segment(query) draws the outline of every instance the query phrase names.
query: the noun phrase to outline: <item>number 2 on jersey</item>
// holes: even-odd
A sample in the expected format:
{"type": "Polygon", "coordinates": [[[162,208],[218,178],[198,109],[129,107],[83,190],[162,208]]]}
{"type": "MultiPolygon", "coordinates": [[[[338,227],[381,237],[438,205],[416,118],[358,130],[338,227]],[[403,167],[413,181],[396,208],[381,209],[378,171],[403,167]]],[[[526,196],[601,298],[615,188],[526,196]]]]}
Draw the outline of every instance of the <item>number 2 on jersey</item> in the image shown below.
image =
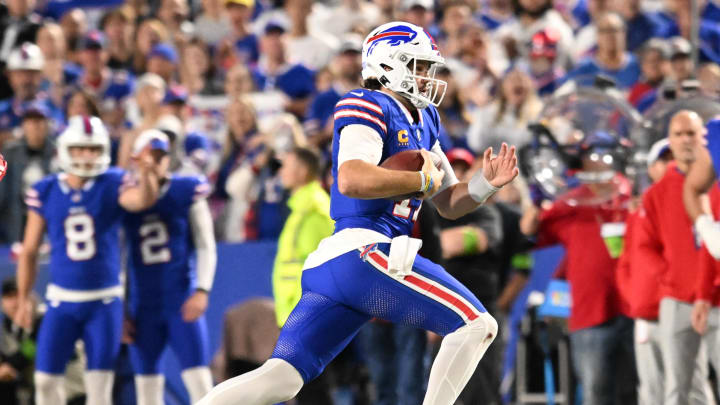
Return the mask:
{"type": "Polygon", "coordinates": [[[96,254],[96,243],[94,239],[94,225],[93,218],[86,214],[75,214],[67,217],[64,222],[65,235],[66,239],[66,253],[69,259],[76,261],[82,261],[91,259],[96,254]]]}
{"type": "Polygon", "coordinates": [[[140,246],[143,263],[147,265],[169,262],[171,258],[171,252],[167,245],[169,241],[169,236],[166,225],[160,221],[156,221],[143,224],[139,230],[142,241],[140,246]]]}

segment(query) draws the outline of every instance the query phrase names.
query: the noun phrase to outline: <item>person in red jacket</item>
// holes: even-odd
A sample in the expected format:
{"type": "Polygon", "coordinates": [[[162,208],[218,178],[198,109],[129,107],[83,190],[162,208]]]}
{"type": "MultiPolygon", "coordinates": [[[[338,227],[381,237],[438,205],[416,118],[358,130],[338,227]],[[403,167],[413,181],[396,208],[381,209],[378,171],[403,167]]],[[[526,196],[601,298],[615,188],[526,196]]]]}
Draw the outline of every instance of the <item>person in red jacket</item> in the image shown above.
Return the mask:
{"type": "MultiPolygon", "coordinates": [[[[659,289],[647,287],[659,285],[662,272],[667,267],[661,251],[646,248],[645,241],[654,236],[645,234],[651,226],[644,223],[648,219],[641,205],[628,215],[624,249],[618,264],[617,279],[621,293],[628,306],[627,315],[635,320],[635,339],[634,343],[636,366],[639,380],[638,395],[638,403],[642,405],[662,404],[664,396],[664,377],[658,318],[661,295],[659,289]]],[[[653,145],[648,154],[648,175],[653,183],[657,183],[665,175],[667,167],[672,161],[672,154],[669,148],[669,141],[665,138],[653,145]]],[[[704,374],[705,368],[701,362],[697,362],[693,376],[691,396],[704,403],[707,390],[709,386],[704,374]]]]}
{"type": "MultiPolygon", "coordinates": [[[[548,209],[526,213],[521,222],[521,231],[527,235],[537,234],[537,246],[560,244],[565,248],[565,277],[569,283],[572,305],[569,321],[572,359],[575,371],[583,388],[583,404],[588,405],[603,405],[613,403],[617,395],[621,398],[615,403],[634,403],[636,387],[632,377],[622,381],[617,377],[625,371],[634,376],[633,345],[633,322],[623,314],[623,305],[615,278],[616,267],[622,245],[617,243],[621,240],[628,211],[630,188],[628,181],[617,174],[612,180],[581,185],[555,201],[548,209]],[[616,369],[620,372],[607,372],[616,369]]],[[[583,172],[599,179],[609,168],[602,164],[603,153],[590,147],[582,156],[583,172]]]]}
{"type": "MultiPolygon", "coordinates": [[[[651,258],[650,264],[661,268],[659,280],[660,303],[658,336],[662,354],[664,377],[664,405],[688,405],[690,400],[694,369],[700,364],[702,375],[707,375],[707,354],[701,350],[701,335],[694,331],[691,322],[692,303],[697,299],[696,286],[699,278],[700,250],[693,232],[692,223],[685,211],[682,192],[686,175],[695,158],[695,151],[705,135],[705,128],[701,117],[693,111],[680,111],[673,116],[670,122],[668,138],[675,162],[670,164],[663,178],[648,189],[644,196],[641,214],[645,217],[641,222],[643,228],[637,233],[640,255],[651,258]]],[[[713,350],[718,344],[707,339],[708,349],[713,350]]],[[[643,288],[655,289],[658,284],[651,281],[643,288]]],[[[718,200],[720,191],[716,189],[711,195],[711,199],[718,200]]],[[[712,335],[716,340],[720,335],[712,335]]]]}

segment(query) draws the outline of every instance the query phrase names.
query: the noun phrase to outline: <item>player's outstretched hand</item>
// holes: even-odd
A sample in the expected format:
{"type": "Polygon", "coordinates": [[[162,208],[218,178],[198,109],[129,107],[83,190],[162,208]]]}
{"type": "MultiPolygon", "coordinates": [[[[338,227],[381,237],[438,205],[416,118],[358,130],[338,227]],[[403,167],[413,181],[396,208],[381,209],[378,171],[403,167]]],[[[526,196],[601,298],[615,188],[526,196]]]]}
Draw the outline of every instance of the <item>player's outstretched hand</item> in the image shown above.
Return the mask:
{"type": "Polygon", "coordinates": [[[192,322],[199,318],[203,314],[207,308],[208,304],[208,294],[203,291],[197,291],[186,300],[181,309],[183,321],[188,322],[192,322]]]}
{"type": "Polygon", "coordinates": [[[18,303],[17,309],[13,317],[13,323],[17,325],[26,330],[30,330],[32,323],[32,303],[28,300],[19,300],[18,303]]]}
{"type": "Polygon", "coordinates": [[[445,174],[443,170],[437,168],[430,154],[427,150],[421,150],[421,155],[423,156],[424,160],[422,171],[433,180],[430,188],[425,192],[425,196],[433,196],[439,189],[442,184],[443,179],[445,174]]]}
{"type": "Polygon", "coordinates": [[[483,157],[483,174],[491,185],[498,188],[502,187],[510,182],[520,173],[517,165],[516,146],[508,147],[507,143],[503,143],[497,156],[493,156],[492,146],[485,150],[483,157]]]}

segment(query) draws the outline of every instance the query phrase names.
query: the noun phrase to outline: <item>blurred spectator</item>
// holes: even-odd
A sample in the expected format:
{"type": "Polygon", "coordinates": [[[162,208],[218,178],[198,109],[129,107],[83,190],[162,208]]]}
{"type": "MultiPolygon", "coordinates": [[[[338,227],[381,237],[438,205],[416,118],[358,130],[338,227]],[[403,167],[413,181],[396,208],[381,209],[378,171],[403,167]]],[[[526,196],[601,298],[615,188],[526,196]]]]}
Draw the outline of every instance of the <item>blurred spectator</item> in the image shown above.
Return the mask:
{"type": "Polygon", "coordinates": [[[75,64],[67,62],[66,57],[66,50],[67,46],[63,32],[58,24],[51,22],[45,22],[37,33],[37,43],[43,54],[45,63],[44,64],[43,75],[46,80],[43,87],[45,91],[49,92],[51,99],[55,105],[63,105],[64,87],[67,83],[73,83],[80,74],[80,70],[75,64]]]}
{"type": "Polygon", "coordinates": [[[33,100],[43,103],[48,110],[53,120],[62,121],[60,113],[54,106],[46,93],[39,91],[43,81],[44,58],[39,47],[31,43],[26,43],[12,51],[7,63],[7,75],[14,95],[10,98],[0,102],[0,148],[4,141],[8,139],[11,133],[19,127],[23,104],[33,100]]]}
{"type": "Polygon", "coordinates": [[[160,4],[157,10],[157,18],[162,22],[169,33],[170,39],[175,46],[180,47],[184,44],[188,34],[192,32],[193,28],[192,24],[188,18],[190,14],[190,10],[188,0],[160,0],[160,4]]]}
{"type": "Polygon", "coordinates": [[[445,96],[440,105],[437,109],[441,119],[442,124],[441,131],[444,130],[445,134],[441,134],[440,141],[445,151],[445,145],[442,144],[443,140],[447,140],[448,136],[451,143],[455,145],[467,143],[465,137],[467,132],[468,126],[465,103],[461,96],[461,87],[453,76],[448,68],[442,66],[436,74],[439,79],[446,81],[447,85],[447,90],[445,96]]]}
{"type": "Polygon", "coordinates": [[[543,30],[532,36],[532,47],[529,57],[529,72],[539,96],[548,96],[552,94],[558,86],[558,80],[564,76],[564,69],[556,63],[557,55],[557,38],[550,32],[543,30]]]}
{"type": "Polygon", "coordinates": [[[195,33],[200,41],[209,46],[213,46],[225,37],[231,33],[231,27],[228,15],[224,8],[226,2],[228,6],[233,2],[225,0],[202,0],[202,11],[195,19],[195,33]]]}
{"type": "Polygon", "coordinates": [[[207,175],[207,171],[212,147],[207,137],[203,134],[196,132],[186,134],[183,145],[183,157],[180,163],[180,167],[173,172],[183,175],[207,175]]]}
{"type": "MultiPolygon", "coordinates": [[[[60,20],[60,24],[63,30],[63,32],[68,44],[68,52],[72,54],[75,50],[77,44],[82,37],[88,30],[88,23],[86,14],[84,10],[79,8],[75,8],[63,14],[60,20]]],[[[71,61],[75,59],[71,56],[71,61]]]]}
{"type": "Polygon", "coordinates": [[[216,69],[211,59],[208,47],[204,42],[197,38],[193,38],[187,43],[183,49],[181,58],[183,62],[180,67],[180,71],[183,85],[187,88],[190,94],[211,95],[223,94],[223,86],[217,74],[216,69]]]}
{"type": "Polygon", "coordinates": [[[698,68],[697,77],[700,83],[700,91],[703,95],[716,100],[720,98],[720,65],[713,63],[707,63],[698,68]]]}
{"type": "Polygon", "coordinates": [[[667,38],[671,36],[671,28],[663,18],[657,14],[642,11],[641,6],[641,0],[614,0],[614,11],[618,12],[626,21],[627,29],[626,37],[627,49],[632,52],[641,48],[644,43],[652,38],[667,38]]]}
{"type": "Polygon", "coordinates": [[[166,43],[160,43],[153,46],[148,56],[147,67],[147,72],[155,74],[159,76],[169,85],[175,82],[177,67],[179,61],[177,53],[173,45],[166,43]]]}
{"type": "Polygon", "coordinates": [[[251,92],[255,89],[255,85],[253,77],[249,69],[241,64],[237,64],[228,71],[225,78],[224,87],[224,92],[229,100],[233,101],[251,92]]]}
{"type": "Polygon", "coordinates": [[[290,21],[290,27],[285,37],[288,62],[292,64],[300,64],[314,71],[321,69],[329,63],[339,45],[335,38],[319,30],[312,31],[309,26],[308,17],[311,13],[314,2],[311,0],[286,0],[284,6],[290,21]]]}
{"type": "Polygon", "coordinates": [[[424,28],[425,30],[429,29],[433,22],[435,14],[434,12],[435,8],[433,0],[400,0],[399,3],[400,12],[399,14],[400,20],[408,22],[424,28]]]}
{"type": "Polygon", "coordinates": [[[657,89],[669,73],[670,68],[669,63],[669,50],[666,43],[662,40],[656,39],[652,39],[645,44],[640,54],[640,64],[642,75],[637,83],[631,87],[628,97],[628,102],[636,106],[648,93],[657,89]]]}
{"type": "Polygon", "coordinates": [[[497,55],[499,48],[493,48],[493,43],[480,25],[472,23],[460,31],[460,36],[462,40],[460,55],[456,58],[448,58],[447,65],[456,81],[463,84],[460,91],[461,98],[467,102],[470,108],[482,106],[488,103],[497,81],[497,77],[495,73],[501,65],[504,71],[505,65],[501,55],[497,55]],[[493,66],[490,64],[500,59],[502,61],[493,66]]]}
{"type": "Polygon", "coordinates": [[[163,23],[156,19],[146,19],[140,23],[136,31],[135,44],[132,64],[134,73],[137,75],[144,73],[146,70],[146,65],[151,51],[156,44],[167,42],[170,38],[168,32],[163,23]]]}
{"type": "Polygon", "coordinates": [[[106,48],[109,55],[107,65],[112,69],[119,69],[128,70],[132,68],[132,57],[134,50],[133,38],[135,35],[135,15],[132,9],[128,6],[123,6],[109,11],[101,18],[100,27],[104,33],[107,39],[107,44],[106,48]]]}
{"type": "Polygon", "coordinates": [[[480,5],[475,14],[475,18],[480,21],[487,30],[493,31],[510,20],[513,16],[513,6],[511,0],[490,0],[480,5]]]}
{"type": "Polygon", "coordinates": [[[579,85],[592,86],[597,75],[604,75],[614,80],[616,86],[620,89],[628,89],[637,82],[640,76],[640,67],[633,55],[626,50],[625,25],[621,17],[613,13],[605,13],[596,20],[598,37],[596,53],[591,57],[581,62],[564,77],[563,81],[573,80],[579,85]]]}
{"type": "Polygon", "coordinates": [[[157,125],[162,113],[162,102],[165,96],[166,86],[165,81],[159,76],[153,73],[146,73],[137,80],[134,99],[129,102],[128,111],[128,118],[130,122],[131,131],[122,136],[118,153],[118,166],[123,167],[128,167],[132,145],[137,135],[145,129],[155,128],[157,125]]]}
{"type": "Polygon", "coordinates": [[[514,61],[517,57],[526,58],[529,54],[532,36],[540,30],[551,30],[558,38],[558,61],[563,66],[570,64],[570,57],[573,47],[574,39],[572,30],[559,13],[553,9],[551,0],[513,0],[513,5],[515,9],[515,19],[502,25],[492,35],[504,44],[506,56],[510,61],[514,61]]]}
{"type": "Polygon", "coordinates": [[[258,367],[269,358],[272,353],[279,334],[275,317],[274,304],[271,298],[253,298],[233,306],[226,311],[223,322],[223,331],[221,347],[213,359],[212,368],[217,383],[252,370],[258,367]]]}
{"type": "Polygon", "coordinates": [[[289,99],[285,109],[301,118],[305,116],[310,97],[314,92],[314,73],[305,66],[298,64],[290,64],[287,59],[286,46],[283,40],[285,28],[272,22],[266,26],[264,35],[260,38],[260,47],[262,56],[252,72],[257,89],[261,91],[268,91],[276,89],[284,93],[289,99]]]}
{"type": "Polygon", "coordinates": [[[534,87],[528,75],[517,68],[512,68],[501,81],[498,98],[490,104],[475,111],[471,117],[471,124],[467,134],[467,143],[474,152],[480,153],[490,146],[495,147],[497,151],[503,141],[513,145],[522,146],[530,139],[530,134],[526,126],[536,118],[542,108],[542,104],[535,92],[534,87]]]}
{"type": "MultiPolygon", "coordinates": [[[[665,373],[664,386],[664,404],[685,404],[690,402],[690,394],[696,361],[700,363],[700,375],[707,375],[707,354],[701,346],[702,337],[692,328],[691,313],[700,274],[700,253],[690,218],[686,215],[681,192],[686,174],[695,158],[694,154],[706,131],[701,117],[692,111],[680,111],[673,116],[670,122],[668,140],[676,163],[670,165],[664,176],[654,185],[649,188],[643,197],[644,229],[638,233],[638,242],[642,248],[643,258],[649,257],[650,267],[659,270],[657,274],[660,282],[659,337],[665,373]]],[[[710,193],[711,205],[716,205],[720,200],[720,189],[714,187],[710,193]]],[[[706,335],[707,339],[718,340],[718,329],[714,328],[706,335]]],[[[714,343],[708,342],[708,349],[718,348],[714,343]]],[[[720,302],[713,299],[712,304],[716,307],[720,302]]]]}
{"type": "Polygon", "coordinates": [[[291,193],[287,203],[290,211],[278,240],[278,248],[273,269],[273,294],[275,301],[276,319],[280,328],[284,324],[302,295],[301,279],[303,264],[308,255],[315,251],[321,240],[331,235],[335,224],[330,217],[330,198],[319,182],[321,166],[320,157],[313,151],[303,148],[296,148],[284,156],[279,174],[282,185],[291,193]]]}
{"type": "Polygon", "coordinates": [[[464,2],[454,0],[446,5],[443,10],[442,19],[439,24],[440,29],[435,39],[438,43],[441,53],[445,58],[454,57],[460,53],[462,40],[461,37],[461,31],[470,24],[472,17],[472,10],[468,4],[464,2]]]}
{"type": "MultiPolygon", "coordinates": [[[[568,326],[570,334],[571,354],[574,370],[582,387],[582,396],[584,404],[635,403],[636,387],[633,353],[633,322],[623,315],[624,306],[615,281],[615,273],[621,245],[617,243],[624,230],[624,222],[628,212],[627,203],[630,186],[616,172],[613,178],[602,181],[592,181],[582,184],[554,201],[546,210],[529,209],[521,220],[521,231],[530,236],[537,232],[537,246],[560,244],[565,248],[565,264],[562,275],[569,282],[572,304],[568,326]],[[611,374],[607,370],[618,371],[611,374]]],[[[585,177],[599,176],[613,171],[612,166],[603,162],[618,162],[618,156],[603,160],[602,156],[613,156],[606,148],[606,142],[591,136],[583,144],[580,169],[585,177]]]]}
{"type": "Polygon", "coordinates": [[[689,79],[693,77],[694,64],[692,58],[692,46],[687,39],[680,37],[673,37],[670,43],[671,49],[670,53],[671,67],[671,72],[670,77],[678,84],[685,80],[689,79]]]}
{"type": "Polygon", "coordinates": [[[75,89],[70,95],[67,100],[65,112],[65,117],[69,118],[77,115],[92,116],[100,116],[100,112],[97,106],[96,100],[93,95],[81,89],[75,89]]]}
{"type": "Polygon", "coordinates": [[[128,98],[132,96],[134,88],[134,78],[126,70],[111,70],[107,65],[109,55],[106,49],[106,39],[103,33],[99,31],[91,31],[83,37],[78,46],[78,54],[80,63],[83,69],[81,74],[74,85],[84,90],[100,101],[110,100],[116,105],[125,103],[128,98]]]}
{"type": "Polygon", "coordinates": [[[364,33],[373,27],[381,25],[384,21],[380,21],[380,10],[378,6],[371,1],[353,0],[340,0],[337,5],[330,10],[325,17],[319,21],[319,26],[327,33],[336,37],[340,37],[349,32],[360,33],[364,33]]]}
{"type": "Polygon", "coordinates": [[[574,62],[576,63],[592,55],[596,51],[598,37],[597,34],[597,24],[601,16],[611,11],[611,2],[614,0],[587,0],[587,10],[591,21],[579,29],[576,35],[572,56],[574,62]]]}
{"type": "Polygon", "coordinates": [[[0,215],[3,219],[3,225],[0,229],[0,242],[5,243],[21,242],[27,208],[24,202],[24,194],[27,189],[54,169],[51,165],[55,152],[54,144],[50,139],[50,111],[41,101],[22,105],[21,135],[18,139],[7,143],[1,151],[8,163],[7,175],[0,184],[0,215]]]}
{"type": "MultiPolygon", "coordinates": [[[[445,269],[476,296],[490,313],[496,313],[494,305],[499,296],[500,268],[498,253],[503,238],[501,216],[497,209],[491,205],[483,205],[471,213],[452,221],[444,218],[440,218],[441,233],[440,237],[445,269]]],[[[472,376],[469,384],[459,398],[464,404],[484,403],[490,405],[498,405],[502,403],[499,392],[500,380],[499,374],[502,357],[500,345],[496,345],[488,350],[472,376]]],[[[471,169],[474,160],[471,153],[463,149],[451,149],[447,155],[455,173],[460,181],[467,181],[472,175],[471,169]]]]}
{"type": "Polygon", "coordinates": [[[334,80],[331,87],[326,91],[315,96],[310,106],[305,125],[312,143],[319,146],[325,145],[331,140],[333,132],[333,122],[332,115],[336,104],[345,93],[362,86],[360,81],[362,68],[361,63],[362,39],[351,34],[345,37],[332,66],[334,80]]]}
{"type": "Polygon", "coordinates": [[[263,138],[258,132],[257,119],[252,105],[248,98],[237,98],[229,104],[225,115],[228,125],[226,137],[223,144],[222,155],[213,196],[216,199],[227,202],[223,216],[224,220],[216,227],[228,241],[241,241],[247,236],[242,223],[250,207],[251,191],[256,180],[255,176],[264,166],[267,162],[268,157],[263,138]],[[233,180],[229,182],[232,174],[233,180]]]}
{"type": "Polygon", "coordinates": [[[249,26],[255,1],[253,0],[224,0],[232,29],[229,46],[233,54],[237,56],[237,61],[240,64],[253,64],[257,62],[259,58],[259,52],[258,38],[251,32],[249,26]]]}
{"type": "MultiPolygon", "coordinates": [[[[8,0],[6,3],[7,13],[0,18],[0,71],[6,67],[6,63],[9,59],[11,51],[26,42],[35,42],[37,32],[40,27],[40,17],[34,11],[36,4],[36,0],[8,0]]],[[[7,83],[0,81],[0,100],[7,98],[11,96],[11,88],[7,86],[7,83]]]]}

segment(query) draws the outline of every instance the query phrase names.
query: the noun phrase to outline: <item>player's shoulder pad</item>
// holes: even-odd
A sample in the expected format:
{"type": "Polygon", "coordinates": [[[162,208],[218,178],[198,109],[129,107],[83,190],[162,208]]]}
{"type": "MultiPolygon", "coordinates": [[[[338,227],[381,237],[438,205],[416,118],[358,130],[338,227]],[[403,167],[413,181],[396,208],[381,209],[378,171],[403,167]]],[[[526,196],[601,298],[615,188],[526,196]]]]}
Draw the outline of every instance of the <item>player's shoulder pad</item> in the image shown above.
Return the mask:
{"type": "Polygon", "coordinates": [[[385,117],[389,110],[387,107],[387,101],[375,91],[360,88],[347,92],[336,104],[334,115],[335,120],[343,119],[348,120],[347,124],[357,123],[370,126],[383,133],[387,133],[387,127],[385,123],[385,117]]]}
{"type": "Polygon", "coordinates": [[[176,188],[184,195],[192,196],[191,198],[193,202],[203,199],[208,197],[211,191],[211,187],[210,184],[205,176],[197,175],[173,175],[171,180],[176,188]]]}
{"type": "Polygon", "coordinates": [[[430,105],[425,108],[427,112],[427,114],[430,118],[434,126],[439,130],[440,126],[440,121],[439,112],[438,112],[436,107],[432,105],[430,105]]]}
{"type": "Polygon", "coordinates": [[[49,192],[52,188],[54,184],[57,184],[58,178],[58,173],[54,173],[46,176],[39,180],[26,190],[25,195],[25,201],[28,206],[32,208],[33,207],[39,209],[43,206],[43,201],[45,201],[49,192]]]}

